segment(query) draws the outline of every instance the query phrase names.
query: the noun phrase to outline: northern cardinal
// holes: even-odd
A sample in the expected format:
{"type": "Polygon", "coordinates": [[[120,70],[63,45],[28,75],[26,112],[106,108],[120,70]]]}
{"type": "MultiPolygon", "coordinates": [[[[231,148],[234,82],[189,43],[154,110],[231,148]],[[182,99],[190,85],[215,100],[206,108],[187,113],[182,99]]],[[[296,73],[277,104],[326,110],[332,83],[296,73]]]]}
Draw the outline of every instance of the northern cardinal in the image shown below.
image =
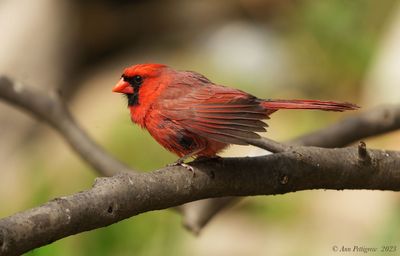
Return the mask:
{"type": "Polygon", "coordinates": [[[199,73],[188,71],[178,71],[161,64],[138,64],[125,69],[120,80],[113,89],[113,92],[123,93],[127,97],[131,120],[147,130],[157,142],[180,157],[176,163],[181,164],[189,157],[214,157],[219,152],[231,144],[248,145],[247,139],[253,139],[262,138],[255,132],[265,132],[267,124],[261,120],[268,118],[274,112],[280,109],[313,109],[329,111],[338,111],[353,110],[359,107],[353,104],[329,101],[309,100],[282,100],[260,99],[243,91],[215,84],[199,73]]]}

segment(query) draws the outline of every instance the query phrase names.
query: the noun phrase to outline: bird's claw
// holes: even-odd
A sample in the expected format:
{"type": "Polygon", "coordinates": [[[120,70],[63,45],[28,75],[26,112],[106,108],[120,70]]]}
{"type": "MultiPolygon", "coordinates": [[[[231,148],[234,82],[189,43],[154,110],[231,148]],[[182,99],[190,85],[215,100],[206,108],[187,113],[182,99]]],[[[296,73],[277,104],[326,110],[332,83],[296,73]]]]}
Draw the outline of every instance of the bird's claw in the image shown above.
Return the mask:
{"type": "Polygon", "coordinates": [[[187,170],[192,172],[193,176],[195,176],[195,171],[193,167],[189,165],[179,161],[176,162],[172,163],[171,163],[166,166],[170,167],[177,166],[181,166],[185,168],[187,170]]]}

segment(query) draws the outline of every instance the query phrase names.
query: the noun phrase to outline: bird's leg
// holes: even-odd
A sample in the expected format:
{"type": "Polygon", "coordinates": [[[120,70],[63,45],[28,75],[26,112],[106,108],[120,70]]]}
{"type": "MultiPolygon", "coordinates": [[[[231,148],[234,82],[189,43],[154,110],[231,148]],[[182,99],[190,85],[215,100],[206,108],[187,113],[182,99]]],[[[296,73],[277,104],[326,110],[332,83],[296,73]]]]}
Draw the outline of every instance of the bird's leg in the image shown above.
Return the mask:
{"type": "Polygon", "coordinates": [[[176,161],[173,163],[167,165],[170,166],[181,166],[190,171],[193,173],[193,177],[195,174],[195,172],[193,167],[189,165],[184,163],[185,160],[195,155],[204,150],[204,148],[200,148],[185,155],[181,157],[176,161]]]}

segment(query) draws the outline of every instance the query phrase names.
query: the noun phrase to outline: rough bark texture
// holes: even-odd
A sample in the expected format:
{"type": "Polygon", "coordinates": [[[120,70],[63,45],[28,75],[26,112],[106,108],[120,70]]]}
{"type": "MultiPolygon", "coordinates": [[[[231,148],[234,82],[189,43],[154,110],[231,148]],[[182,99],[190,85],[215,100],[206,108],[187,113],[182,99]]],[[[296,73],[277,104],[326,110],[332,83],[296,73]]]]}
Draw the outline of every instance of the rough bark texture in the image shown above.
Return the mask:
{"type": "Polygon", "coordinates": [[[171,167],[148,173],[126,173],[107,178],[98,178],[92,189],[68,196],[55,199],[43,205],[0,220],[0,251],[2,255],[17,255],[67,236],[105,226],[144,212],[169,208],[199,199],[228,196],[272,195],[311,189],[372,189],[400,191],[400,152],[360,149],[353,147],[338,149],[327,149],[312,147],[297,147],[290,151],[261,157],[243,158],[230,158],[196,162],[191,163],[195,168],[195,176],[182,167],[171,167]]]}

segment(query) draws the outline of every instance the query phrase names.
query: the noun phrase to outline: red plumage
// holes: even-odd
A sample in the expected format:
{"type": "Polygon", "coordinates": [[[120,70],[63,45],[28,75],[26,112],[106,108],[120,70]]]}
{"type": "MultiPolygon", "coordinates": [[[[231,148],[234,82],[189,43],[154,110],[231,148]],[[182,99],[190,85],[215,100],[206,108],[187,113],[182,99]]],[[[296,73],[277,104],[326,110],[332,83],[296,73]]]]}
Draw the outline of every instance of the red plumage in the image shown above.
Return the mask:
{"type": "Polygon", "coordinates": [[[132,121],[147,129],[154,139],[167,149],[184,158],[191,156],[203,156],[210,157],[215,155],[230,144],[248,145],[247,139],[256,139],[261,137],[255,132],[263,132],[268,125],[262,119],[268,119],[270,114],[280,109],[313,109],[331,111],[339,111],[352,110],[358,108],[355,104],[329,101],[309,100],[263,100],[239,90],[215,84],[200,74],[188,71],[178,71],[161,64],[138,64],[125,69],[121,79],[112,91],[123,93],[127,96],[132,121]]]}

